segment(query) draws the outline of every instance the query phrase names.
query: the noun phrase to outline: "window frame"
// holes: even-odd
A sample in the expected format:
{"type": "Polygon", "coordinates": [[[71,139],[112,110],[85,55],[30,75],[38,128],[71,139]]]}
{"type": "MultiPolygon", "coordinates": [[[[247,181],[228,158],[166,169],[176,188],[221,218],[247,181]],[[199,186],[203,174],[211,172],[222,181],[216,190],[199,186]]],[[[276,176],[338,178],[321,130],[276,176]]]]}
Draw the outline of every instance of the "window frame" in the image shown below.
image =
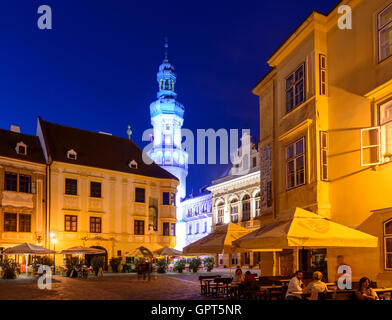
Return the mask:
{"type": "Polygon", "coordinates": [[[381,15],[386,11],[392,6],[392,3],[388,5],[379,12],[378,11],[376,22],[377,38],[378,62],[379,64],[386,60],[392,56],[392,52],[390,55],[383,58],[381,56],[381,35],[384,30],[389,28],[392,27],[392,20],[385,24],[381,26],[381,15]]]}
{"type": "Polygon", "coordinates": [[[18,228],[18,232],[31,232],[31,214],[19,214],[18,228]],[[22,219],[23,221],[23,229],[22,226],[22,219]],[[28,228],[25,227],[28,226],[28,228]],[[22,218],[23,216],[23,220],[22,218]]]}
{"type": "Polygon", "coordinates": [[[17,232],[18,228],[18,215],[17,213],[9,212],[4,212],[4,219],[3,224],[4,232],[17,232]],[[15,220],[11,219],[7,219],[7,217],[12,217],[10,216],[15,217],[15,220]],[[14,224],[13,223],[8,223],[8,227],[6,227],[7,225],[7,221],[11,221],[12,222],[14,221],[14,224]],[[11,230],[10,226],[12,226],[14,225],[14,229],[16,230],[11,230]]]}
{"type": "Polygon", "coordinates": [[[224,223],[224,203],[222,204],[217,205],[217,224],[219,225],[224,223]]]}
{"type": "Polygon", "coordinates": [[[361,166],[371,166],[378,165],[380,164],[382,159],[381,150],[381,138],[382,140],[381,133],[381,129],[380,125],[375,127],[363,128],[360,131],[360,144],[361,162],[361,166]],[[364,146],[363,136],[364,132],[370,131],[372,130],[376,130],[377,132],[378,140],[378,144],[364,146]],[[373,148],[377,148],[378,150],[378,162],[366,163],[364,163],[364,150],[366,149],[370,149],[373,148]]]}
{"type": "Polygon", "coordinates": [[[387,261],[388,261],[387,257],[388,255],[392,255],[392,250],[391,252],[387,252],[387,239],[392,239],[392,233],[388,233],[386,232],[386,228],[387,224],[391,223],[392,225],[392,219],[389,219],[383,223],[383,232],[384,252],[383,257],[384,255],[384,266],[385,270],[392,271],[392,264],[389,268],[387,265],[387,261]]]}
{"type": "Polygon", "coordinates": [[[78,194],[78,180],[73,178],[65,178],[65,186],[64,191],[65,195],[77,196],[78,194]],[[75,182],[76,183],[74,187],[72,184],[73,182],[75,182]],[[72,185],[70,185],[66,184],[69,183],[72,185]],[[75,192],[75,193],[72,192],[76,191],[75,192]]]}
{"type": "Polygon", "coordinates": [[[328,84],[327,77],[327,56],[324,54],[319,54],[319,91],[320,95],[325,96],[329,95],[328,94],[328,90],[327,85],[328,84]],[[323,79],[323,74],[324,76],[324,82],[323,79]],[[323,87],[324,84],[324,89],[323,87]]]}
{"type": "Polygon", "coordinates": [[[170,226],[170,236],[176,236],[176,223],[171,223],[170,226]]]}
{"type": "Polygon", "coordinates": [[[234,203],[234,200],[230,202],[230,221],[233,223],[238,223],[239,221],[239,202],[237,199],[234,203]],[[233,220],[233,216],[237,218],[233,220]]]}
{"type": "Polygon", "coordinates": [[[242,199],[241,203],[242,207],[242,222],[246,221],[250,221],[251,219],[251,199],[249,195],[245,195],[242,199]],[[244,208],[245,206],[248,208],[246,208],[245,209],[248,209],[245,211],[244,208]],[[245,215],[244,213],[246,213],[246,217],[245,215]]]}
{"type": "Polygon", "coordinates": [[[306,162],[306,141],[304,136],[300,138],[285,146],[285,158],[286,180],[286,189],[289,190],[306,185],[306,173],[307,169],[306,162]],[[297,181],[297,159],[298,159],[303,156],[304,172],[304,176],[303,183],[298,184],[297,181]],[[289,181],[288,166],[291,161],[295,162],[294,163],[294,185],[289,187],[289,181]],[[296,145],[299,141],[303,140],[303,151],[301,154],[297,154],[296,145]],[[290,158],[288,158],[288,148],[293,145],[294,147],[294,156],[290,158]]]}
{"type": "Polygon", "coordinates": [[[64,231],[67,232],[78,232],[78,216],[76,215],[64,215],[64,231]],[[67,228],[67,218],[69,218],[69,228],[67,228]],[[75,223],[75,228],[73,228],[73,223],[75,223]],[[75,221],[73,221],[73,218],[75,218],[75,221]],[[74,229],[76,230],[73,230],[74,229]]]}
{"type": "Polygon", "coordinates": [[[134,235],[145,235],[145,221],[143,220],[136,220],[135,218],[134,223],[134,235]]]}
{"type": "Polygon", "coordinates": [[[102,233],[102,217],[90,216],[89,223],[89,227],[90,233],[102,233]],[[97,226],[99,226],[99,231],[97,231],[97,226]],[[92,226],[94,226],[94,232],[92,226]]]}
{"type": "MultiPolygon", "coordinates": [[[[14,172],[6,171],[4,173],[4,189],[5,191],[9,191],[18,192],[18,174],[14,172]],[[15,182],[15,189],[6,187],[8,186],[7,182],[9,182],[9,179],[7,179],[7,175],[10,176],[12,175],[15,178],[11,180],[13,181],[12,182],[15,182]]],[[[13,187],[13,183],[12,184],[13,187]]]]}
{"type": "Polygon", "coordinates": [[[94,181],[90,181],[90,197],[93,198],[102,198],[102,183],[100,182],[94,181]],[[95,187],[92,186],[94,185],[95,187]],[[99,189],[99,191],[97,190],[99,189]],[[99,185],[99,188],[98,187],[99,185]]]}
{"type": "MultiPolygon", "coordinates": [[[[139,187],[135,187],[135,202],[138,203],[146,203],[146,189],[144,188],[139,187]],[[138,199],[138,190],[140,193],[142,189],[143,191],[143,201],[138,201],[141,199],[138,199]]],[[[140,197],[140,194],[139,195],[140,197]]]]}
{"type": "Polygon", "coordinates": [[[299,65],[286,77],[285,78],[284,86],[285,90],[285,114],[288,114],[306,101],[306,60],[299,65]],[[299,84],[302,79],[303,83],[302,101],[299,103],[296,102],[297,90],[296,88],[298,84],[299,84]],[[293,91],[292,96],[293,100],[293,104],[290,108],[288,105],[288,92],[292,89],[293,91]],[[296,80],[296,74],[302,67],[303,69],[303,77],[298,80],[296,80]],[[287,82],[290,77],[293,77],[294,80],[292,85],[289,87],[287,87],[287,82]]]}
{"type": "Polygon", "coordinates": [[[323,181],[328,181],[329,172],[328,171],[328,163],[329,143],[329,135],[327,131],[320,131],[320,180],[323,181]],[[325,136],[325,146],[323,143],[324,139],[323,139],[325,136]],[[324,163],[323,159],[324,160],[325,160],[325,164],[324,163]],[[324,158],[324,153],[325,155],[325,159],[324,158]]]}
{"type": "Polygon", "coordinates": [[[168,222],[163,222],[163,236],[170,236],[170,223],[168,222]]]}

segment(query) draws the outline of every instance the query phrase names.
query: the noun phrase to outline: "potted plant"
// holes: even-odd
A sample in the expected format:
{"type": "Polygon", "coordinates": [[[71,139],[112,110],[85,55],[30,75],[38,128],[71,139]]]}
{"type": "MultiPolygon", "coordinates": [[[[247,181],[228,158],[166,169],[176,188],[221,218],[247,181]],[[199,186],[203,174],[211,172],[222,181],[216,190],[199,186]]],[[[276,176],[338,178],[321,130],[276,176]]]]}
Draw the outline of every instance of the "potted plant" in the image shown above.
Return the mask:
{"type": "Polygon", "coordinates": [[[112,272],[117,273],[118,271],[118,269],[121,263],[122,259],[123,258],[119,257],[117,258],[111,258],[109,262],[112,269],[112,272]]]}
{"type": "Polygon", "coordinates": [[[206,267],[207,271],[207,272],[211,272],[214,266],[214,259],[211,257],[206,257],[203,262],[204,262],[204,266],[206,267]]]}
{"type": "Polygon", "coordinates": [[[156,261],[157,268],[157,272],[160,273],[166,273],[166,268],[167,264],[165,260],[163,259],[156,261]]]}
{"type": "Polygon", "coordinates": [[[202,263],[200,258],[194,258],[196,259],[192,259],[189,264],[190,270],[191,268],[194,273],[196,273],[197,272],[199,267],[200,267],[202,263]]]}
{"type": "Polygon", "coordinates": [[[185,260],[180,260],[176,262],[174,266],[174,270],[180,272],[178,273],[182,273],[185,268],[185,260]]]}
{"type": "Polygon", "coordinates": [[[16,263],[13,260],[9,259],[5,259],[0,265],[0,266],[3,271],[3,279],[15,279],[16,277],[16,271],[17,267],[16,263]]]}
{"type": "Polygon", "coordinates": [[[93,269],[96,276],[98,276],[99,270],[104,267],[104,257],[102,256],[97,256],[99,255],[95,256],[91,259],[91,265],[93,269]]]}
{"type": "Polygon", "coordinates": [[[388,162],[392,160],[392,153],[385,153],[383,156],[385,161],[388,162]]]}

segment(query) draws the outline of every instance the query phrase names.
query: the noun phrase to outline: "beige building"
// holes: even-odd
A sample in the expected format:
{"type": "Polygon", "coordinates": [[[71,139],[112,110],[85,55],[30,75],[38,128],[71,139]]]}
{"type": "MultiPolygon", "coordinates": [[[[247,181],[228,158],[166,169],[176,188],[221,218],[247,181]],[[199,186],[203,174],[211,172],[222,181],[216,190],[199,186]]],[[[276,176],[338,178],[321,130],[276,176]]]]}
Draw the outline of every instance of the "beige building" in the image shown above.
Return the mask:
{"type": "MultiPolygon", "coordinates": [[[[260,97],[260,150],[262,155],[265,148],[272,148],[272,178],[273,204],[271,209],[262,210],[262,225],[278,220],[295,207],[303,208],[350,227],[355,228],[378,237],[380,245],[375,249],[330,249],[300,250],[301,268],[309,271],[319,269],[328,274],[329,280],[334,280],[337,255],[342,254],[353,269],[353,277],[355,281],[364,275],[384,285],[392,285],[392,195],[388,193],[392,170],[391,162],[392,84],[392,0],[343,0],[327,16],[314,11],[271,56],[268,62],[272,69],[254,88],[253,93],[260,97]],[[348,5],[352,10],[352,30],[342,30],[338,25],[340,5],[348,5]]],[[[291,250],[278,253],[280,273],[290,273],[295,259],[291,250]]],[[[272,274],[272,253],[263,253],[264,270],[272,274]]]]}
{"type": "MultiPolygon", "coordinates": [[[[222,177],[212,182],[211,186],[207,188],[211,193],[212,199],[212,231],[217,226],[231,222],[252,230],[257,229],[260,225],[259,221],[261,204],[260,193],[260,175],[259,156],[257,148],[257,144],[252,143],[249,136],[242,137],[242,144],[238,151],[238,159],[226,174],[222,177]]],[[[229,255],[227,254],[221,254],[214,258],[218,265],[226,266],[235,265],[251,266],[256,265],[260,262],[260,254],[256,252],[255,253],[247,252],[246,253],[229,255]]],[[[267,206],[268,199],[266,192],[265,205],[267,206]]]]}
{"type": "Polygon", "coordinates": [[[11,126],[11,131],[0,129],[0,253],[3,249],[27,242],[44,245],[45,241],[46,206],[45,199],[46,166],[43,152],[37,137],[20,133],[20,128],[16,126],[11,126]]]}

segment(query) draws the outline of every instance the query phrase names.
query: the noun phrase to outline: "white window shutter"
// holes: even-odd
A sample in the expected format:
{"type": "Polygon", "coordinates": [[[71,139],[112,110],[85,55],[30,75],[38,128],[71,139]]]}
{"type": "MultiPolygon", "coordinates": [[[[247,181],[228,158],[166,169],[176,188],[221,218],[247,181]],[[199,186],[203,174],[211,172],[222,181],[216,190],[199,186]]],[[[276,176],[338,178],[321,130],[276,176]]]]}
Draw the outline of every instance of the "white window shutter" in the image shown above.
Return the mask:
{"type": "Polygon", "coordinates": [[[381,132],[380,127],[372,127],[368,128],[361,129],[361,166],[368,166],[377,165],[381,163],[381,132]]]}

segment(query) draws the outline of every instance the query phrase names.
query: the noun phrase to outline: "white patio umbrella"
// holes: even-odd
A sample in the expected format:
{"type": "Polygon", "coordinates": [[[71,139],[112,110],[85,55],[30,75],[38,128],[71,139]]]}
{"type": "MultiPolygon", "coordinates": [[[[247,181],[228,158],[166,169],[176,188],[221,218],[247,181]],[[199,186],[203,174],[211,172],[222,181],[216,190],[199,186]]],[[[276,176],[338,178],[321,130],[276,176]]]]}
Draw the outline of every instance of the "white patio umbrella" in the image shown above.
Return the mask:
{"type": "Polygon", "coordinates": [[[79,263],[80,261],[80,256],[84,254],[105,254],[105,251],[101,249],[85,247],[81,246],[75,246],[61,251],[60,254],[74,254],[78,255],[79,259],[79,263]]]}
{"type": "Polygon", "coordinates": [[[26,277],[28,273],[27,270],[27,266],[28,256],[31,255],[41,255],[52,254],[56,253],[55,251],[44,248],[40,246],[35,245],[28,243],[23,243],[23,244],[15,246],[15,247],[8,248],[3,251],[3,255],[8,255],[12,254],[16,255],[17,254],[21,254],[25,255],[26,259],[26,277]]]}

